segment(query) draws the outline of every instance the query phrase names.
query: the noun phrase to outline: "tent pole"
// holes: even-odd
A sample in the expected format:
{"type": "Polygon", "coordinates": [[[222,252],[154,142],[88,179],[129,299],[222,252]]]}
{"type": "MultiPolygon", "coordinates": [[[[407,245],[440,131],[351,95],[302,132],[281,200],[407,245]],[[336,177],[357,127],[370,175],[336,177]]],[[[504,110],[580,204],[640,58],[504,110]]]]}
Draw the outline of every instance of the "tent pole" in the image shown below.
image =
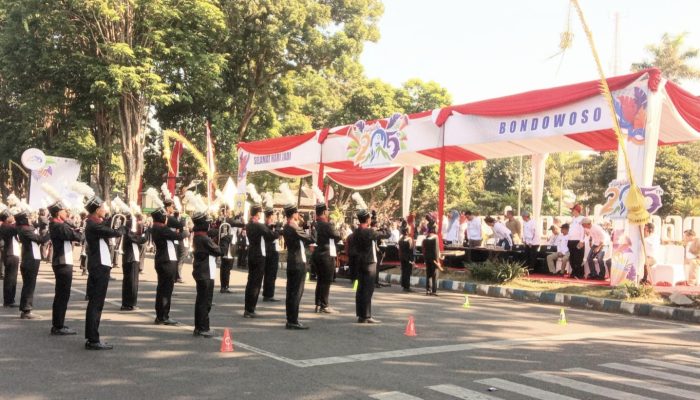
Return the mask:
{"type": "Polygon", "coordinates": [[[446,166],[445,153],[445,130],[444,125],[441,130],[442,138],[442,143],[440,161],[439,189],[438,210],[438,230],[437,234],[438,236],[439,244],[441,251],[444,247],[443,243],[442,230],[443,221],[445,198],[445,170],[446,166]]]}

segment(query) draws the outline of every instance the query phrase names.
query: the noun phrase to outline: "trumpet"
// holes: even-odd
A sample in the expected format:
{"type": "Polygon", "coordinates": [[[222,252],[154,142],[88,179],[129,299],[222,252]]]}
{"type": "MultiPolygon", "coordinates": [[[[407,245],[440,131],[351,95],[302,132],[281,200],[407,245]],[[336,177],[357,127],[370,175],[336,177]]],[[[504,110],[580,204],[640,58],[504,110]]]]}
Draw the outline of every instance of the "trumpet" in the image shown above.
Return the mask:
{"type": "Polygon", "coordinates": [[[226,222],[222,222],[219,226],[219,234],[218,239],[219,237],[219,242],[220,244],[222,238],[231,234],[231,226],[230,224],[226,222]]]}
{"type": "MultiPolygon", "coordinates": [[[[111,223],[111,228],[116,231],[126,224],[126,215],[118,213],[112,216],[111,223]]],[[[116,260],[116,256],[121,253],[121,247],[123,239],[123,235],[118,236],[115,241],[114,247],[111,254],[113,263],[116,260]]]]}

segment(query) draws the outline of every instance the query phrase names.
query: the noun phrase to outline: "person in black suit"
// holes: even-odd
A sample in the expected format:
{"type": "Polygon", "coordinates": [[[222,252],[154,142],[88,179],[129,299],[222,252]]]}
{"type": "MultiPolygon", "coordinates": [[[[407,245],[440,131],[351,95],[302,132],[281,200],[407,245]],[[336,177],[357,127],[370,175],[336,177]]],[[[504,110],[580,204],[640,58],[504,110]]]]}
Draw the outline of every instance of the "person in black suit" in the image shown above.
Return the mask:
{"type": "Polygon", "coordinates": [[[56,283],[52,312],[52,322],[51,335],[75,335],[76,331],[71,329],[65,325],[65,316],[71,292],[73,267],[74,260],[73,255],[73,243],[83,241],[83,235],[79,231],[77,227],[73,226],[66,220],[67,214],[65,207],[61,201],[56,201],[48,207],[50,213],[52,218],[49,224],[49,231],[53,248],[52,263],[52,268],[54,272],[56,283]]]}
{"type": "Polygon", "coordinates": [[[21,319],[38,319],[40,317],[32,313],[33,305],[33,297],[40,263],[42,259],[41,250],[41,246],[50,240],[48,232],[43,235],[38,234],[36,228],[30,223],[27,211],[21,211],[15,215],[16,225],[19,239],[22,244],[22,254],[20,267],[23,283],[21,294],[20,303],[21,319]]]}
{"type": "Polygon", "coordinates": [[[409,227],[406,225],[402,225],[401,230],[401,237],[399,240],[399,255],[401,266],[401,284],[403,292],[412,292],[410,281],[412,274],[414,259],[414,252],[415,244],[413,239],[409,234],[409,227]]]}
{"type": "MultiPolygon", "coordinates": [[[[276,280],[279,267],[279,239],[265,242],[266,248],[265,268],[264,272],[263,289],[262,293],[263,297],[263,302],[278,302],[279,300],[274,297],[276,280]]],[[[264,210],[265,224],[271,230],[278,233],[281,231],[281,224],[277,223],[275,214],[273,208],[269,206],[264,210]]]]}
{"type": "Polygon", "coordinates": [[[219,245],[223,251],[220,270],[220,293],[232,293],[229,287],[230,283],[230,273],[234,265],[235,243],[234,238],[237,238],[233,228],[241,228],[245,226],[242,220],[238,219],[229,218],[229,210],[227,206],[225,206],[220,209],[221,215],[217,229],[219,229],[219,245]],[[224,233],[220,228],[222,223],[227,223],[229,226],[228,233],[224,233]]]}
{"type": "Polygon", "coordinates": [[[260,214],[262,210],[261,204],[253,204],[250,210],[250,219],[245,229],[249,244],[248,247],[248,278],[245,291],[245,305],[244,318],[253,318],[257,317],[255,311],[263,280],[265,267],[266,251],[266,242],[271,242],[278,239],[279,233],[273,231],[267,226],[260,221],[260,214]]]}
{"type": "Polygon", "coordinates": [[[86,338],[85,348],[89,350],[111,350],[114,346],[100,341],[99,328],[102,312],[110,278],[110,272],[112,265],[111,253],[108,244],[108,239],[122,236],[127,228],[121,227],[115,230],[111,228],[111,221],[104,219],[106,212],[103,201],[98,196],[94,196],[88,200],[85,207],[89,214],[86,221],[85,232],[85,242],[87,247],[88,291],[88,302],[86,313],[85,338],[86,338]]]}
{"type": "Polygon", "coordinates": [[[357,217],[359,221],[359,225],[355,230],[353,234],[352,243],[353,250],[356,255],[355,260],[357,265],[358,283],[358,288],[356,294],[356,312],[358,319],[357,323],[381,323],[372,317],[371,302],[375,286],[375,278],[377,274],[377,241],[390,238],[390,232],[386,230],[382,230],[378,231],[369,227],[370,214],[367,209],[362,208],[357,211],[357,217]]]}
{"type": "Polygon", "coordinates": [[[304,282],[307,271],[306,263],[305,246],[313,243],[313,239],[298,226],[299,218],[298,211],[295,205],[289,204],[284,207],[285,216],[287,217],[287,222],[283,228],[282,232],[287,248],[287,261],[286,312],[287,318],[286,329],[306,330],[308,326],[303,325],[298,321],[299,306],[304,290],[304,282]]]}
{"type": "Polygon", "coordinates": [[[177,275],[178,256],[175,242],[184,239],[188,234],[183,230],[179,232],[167,225],[167,215],[164,208],[159,208],[152,212],[153,224],[151,231],[152,240],[155,246],[155,267],[158,278],[156,293],[155,307],[156,313],[155,324],[160,325],[176,325],[179,323],[169,318],[169,314],[172,294],[177,275]]]}
{"type": "Polygon", "coordinates": [[[139,280],[139,267],[141,259],[141,248],[147,239],[144,234],[143,225],[139,223],[136,215],[129,214],[126,227],[128,231],[124,237],[122,243],[123,247],[122,262],[123,275],[122,290],[122,300],[121,311],[133,311],[138,309],[137,303],[139,280]]]}
{"type": "Polygon", "coordinates": [[[317,246],[312,255],[311,261],[315,268],[317,276],[317,281],[315,295],[315,311],[317,312],[330,314],[335,312],[329,305],[330,286],[335,272],[336,244],[342,239],[335,227],[329,220],[327,207],[325,203],[318,203],[315,208],[316,215],[315,236],[315,241],[317,246]]]}
{"type": "Polygon", "coordinates": [[[20,249],[14,217],[9,209],[6,209],[0,213],[0,220],[2,223],[0,226],[0,238],[3,242],[3,257],[0,261],[4,264],[5,272],[3,282],[3,306],[7,308],[19,306],[15,303],[16,293],[17,276],[19,263],[20,249]]]}
{"type": "MultiPolygon", "coordinates": [[[[214,285],[215,283],[214,278],[216,274],[216,257],[222,256],[223,252],[223,248],[216,244],[208,235],[210,224],[208,217],[205,213],[199,212],[193,215],[192,220],[194,224],[194,228],[193,249],[194,253],[193,270],[193,278],[195,279],[197,292],[195,305],[194,320],[194,328],[193,335],[209,338],[213,336],[209,322],[209,314],[212,304],[214,285]]],[[[226,247],[229,243],[221,243],[226,247]]]]}

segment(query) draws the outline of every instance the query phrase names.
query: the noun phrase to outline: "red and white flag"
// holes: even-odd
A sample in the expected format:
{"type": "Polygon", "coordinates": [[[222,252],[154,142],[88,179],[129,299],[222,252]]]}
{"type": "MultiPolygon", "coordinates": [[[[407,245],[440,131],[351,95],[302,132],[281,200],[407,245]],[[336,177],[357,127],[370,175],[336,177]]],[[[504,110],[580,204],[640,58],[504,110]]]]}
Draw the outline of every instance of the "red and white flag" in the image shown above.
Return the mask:
{"type": "MultiPolygon", "coordinates": [[[[183,143],[178,140],[175,144],[171,152],[171,156],[169,162],[169,169],[167,179],[167,183],[168,189],[172,194],[176,194],[176,181],[179,174],[179,168],[180,158],[183,151],[183,143]]],[[[180,129],[180,135],[184,136],[184,130],[180,129]]]]}
{"type": "Polygon", "coordinates": [[[214,179],[216,175],[215,159],[214,152],[214,147],[213,142],[211,136],[211,130],[209,121],[207,121],[205,125],[206,127],[206,138],[207,144],[206,155],[208,168],[207,181],[207,188],[208,198],[210,202],[213,200],[213,196],[215,193],[214,183],[214,179]]]}

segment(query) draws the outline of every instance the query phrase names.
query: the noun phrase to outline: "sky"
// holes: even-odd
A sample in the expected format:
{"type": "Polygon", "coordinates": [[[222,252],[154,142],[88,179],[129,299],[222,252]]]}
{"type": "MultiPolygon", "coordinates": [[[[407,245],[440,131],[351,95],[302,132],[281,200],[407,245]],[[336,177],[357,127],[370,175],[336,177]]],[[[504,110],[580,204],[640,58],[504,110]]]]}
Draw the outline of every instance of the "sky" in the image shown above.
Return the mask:
{"type": "MultiPolygon", "coordinates": [[[[597,79],[596,67],[583,29],[574,10],[571,15],[572,46],[564,54],[550,58],[559,52],[560,34],[566,30],[569,10],[568,0],[383,0],[385,10],[379,25],[381,37],[377,43],[366,43],[361,59],[368,77],[378,78],[397,86],[412,78],[436,82],[449,90],[457,104],[556,86],[597,79]]],[[[645,46],[659,43],[663,33],[678,34],[687,31],[686,46],[700,49],[700,0],[579,0],[590,28],[605,72],[609,76],[614,75],[615,14],[619,14],[618,45],[618,75],[629,73],[632,63],[651,58],[645,46]]],[[[682,87],[696,95],[700,95],[700,82],[686,83],[682,87]]],[[[693,64],[700,69],[700,58],[693,64]]]]}

